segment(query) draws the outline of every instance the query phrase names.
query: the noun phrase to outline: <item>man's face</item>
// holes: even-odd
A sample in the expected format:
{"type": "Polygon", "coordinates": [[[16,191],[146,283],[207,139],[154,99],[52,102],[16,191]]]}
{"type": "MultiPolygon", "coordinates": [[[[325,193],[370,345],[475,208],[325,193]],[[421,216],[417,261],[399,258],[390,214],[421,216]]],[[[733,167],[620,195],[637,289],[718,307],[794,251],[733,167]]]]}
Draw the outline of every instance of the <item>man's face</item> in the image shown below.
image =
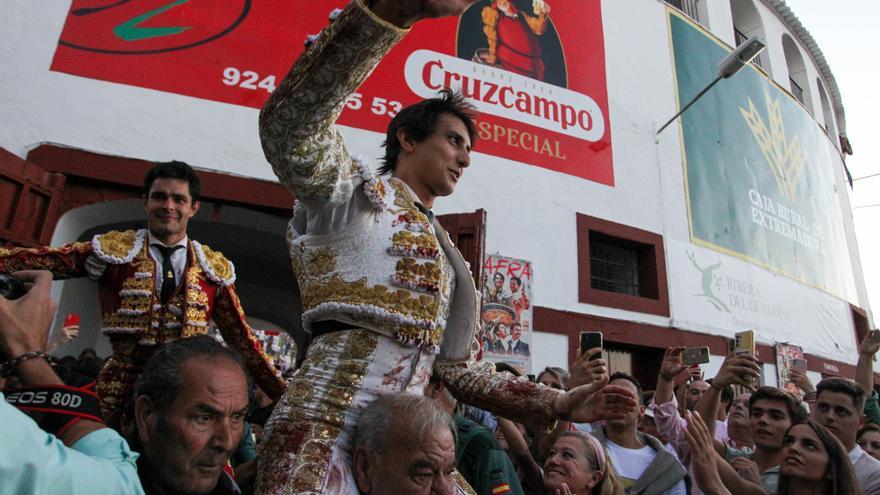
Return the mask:
{"type": "Polygon", "coordinates": [[[145,397],[139,398],[136,407],[140,440],[144,456],[153,470],[152,474],[159,487],[167,492],[194,495],[209,494],[215,487],[227,461],[241,439],[244,429],[244,420],[248,406],[247,379],[237,363],[225,357],[213,359],[198,357],[185,361],[181,369],[181,391],[164,415],[153,408],[151,412],[140,414],[145,397]]]}
{"type": "Polygon", "coordinates": [[[750,432],[757,448],[772,450],[779,450],[782,446],[785,433],[791,425],[791,420],[785,403],[781,401],[762,399],[755,401],[750,410],[750,432]]]}
{"type": "Polygon", "coordinates": [[[440,427],[418,439],[416,433],[401,425],[392,428],[387,451],[382,459],[370,453],[363,453],[369,460],[363,477],[359,476],[358,485],[362,493],[384,493],[426,495],[449,494],[453,493],[453,486],[450,476],[455,466],[455,441],[449,428],[440,427]]]}
{"type": "Polygon", "coordinates": [[[662,436],[657,428],[656,423],[654,418],[646,414],[641,417],[638,427],[638,430],[644,433],[652,436],[656,438],[662,442],[660,443],[666,443],[666,439],[662,436]]]}
{"type": "Polygon", "coordinates": [[[844,393],[825,390],[819,394],[812,410],[813,419],[827,428],[837,437],[848,451],[855,446],[858,430],[864,425],[863,416],[856,409],[852,397],[844,393]]]}
{"type": "Polygon", "coordinates": [[[696,380],[688,385],[686,400],[686,406],[688,410],[693,410],[696,404],[710,386],[707,382],[700,380],[696,380]]]}
{"type": "Polygon", "coordinates": [[[184,180],[168,178],[157,178],[152,184],[145,202],[145,208],[148,218],[148,226],[151,233],[167,245],[176,242],[185,237],[188,222],[198,210],[200,205],[199,201],[193,202],[189,190],[189,183],[184,180]]]}
{"type": "Polygon", "coordinates": [[[750,423],[749,416],[749,399],[751,395],[750,393],[744,393],[735,397],[732,403],[729,415],[728,416],[728,425],[730,426],[749,427],[750,423]]]}
{"type": "MultiPolygon", "coordinates": [[[[633,429],[633,430],[637,429],[639,423],[644,411],[642,407],[637,407],[626,413],[626,415],[623,419],[617,420],[612,420],[608,421],[608,424],[618,428],[624,427],[633,429]]],[[[639,392],[635,385],[630,380],[619,378],[608,382],[610,384],[624,387],[632,393],[633,397],[639,397],[639,392]]]]}
{"type": "Polygon", "coordinates": [[[496,273],[493,278],[494,283],[495,287],[499,290],[503,288],[504,277],[501,275],[496,273]]]}
{"type": "Polygon", "coordinates": [[[869,430],[862,434],[858,441],[859,446],[869,454],[873,458],[880,460],[880,432],[869,430]]]}
{"type": "Polygon", "coordinates": [[[511,327],[511,335],[514,340],[519,340],[521,336],[522,331],[520,325],[515,325],[511,327]]]}
{"type": "Polygon", "coordinates": [[[417,184],[410,184],[416,191],[425,190],[433,197],[440,197],[452,194],[465,169],[470,164],[470,156],[471,142],[467,127],[462,120],[451,114],[444,113],[438,116],[434,133],[423,141],[412,143],[412,157],[417,167],[414,171],[413,179],[417,184]]]}
{"type": "Polygon", "coordinates": [[[512,293],[514,293],[518,291],[520,287],[519,283],[516,279],[512,278],[511,279],[509,283],[510,289],[512,293]]]}
{"type": "Polygon", "coordinates": [[[496,334],[498,338],[502,340],[506,339],[507,335],[507,327],[503,323],[499,323],[496,328],[496,334]]]}

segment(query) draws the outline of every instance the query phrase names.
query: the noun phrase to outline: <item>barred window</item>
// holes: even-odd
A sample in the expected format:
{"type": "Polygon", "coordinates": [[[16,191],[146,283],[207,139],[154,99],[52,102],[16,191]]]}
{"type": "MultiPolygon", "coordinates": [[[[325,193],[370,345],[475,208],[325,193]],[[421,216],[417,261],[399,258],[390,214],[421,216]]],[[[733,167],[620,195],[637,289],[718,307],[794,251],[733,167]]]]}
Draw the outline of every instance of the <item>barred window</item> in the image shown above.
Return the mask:
{"type": "Polygon", "coordinates": [[[639,255],[638,248],[634,243],[625,241],[597,232],[590,232],[590,282],[593,289],[615,292],[635,296],[640,296],[639,271],[639,255]]]}
{"type": "Polygon", "coordinates": [[[633,227],[578,213],[577,218],[578,268],[578,300],[585,303],[665,316],[669,316],[669,308],[663,239],[661,235],[633,227]]]}

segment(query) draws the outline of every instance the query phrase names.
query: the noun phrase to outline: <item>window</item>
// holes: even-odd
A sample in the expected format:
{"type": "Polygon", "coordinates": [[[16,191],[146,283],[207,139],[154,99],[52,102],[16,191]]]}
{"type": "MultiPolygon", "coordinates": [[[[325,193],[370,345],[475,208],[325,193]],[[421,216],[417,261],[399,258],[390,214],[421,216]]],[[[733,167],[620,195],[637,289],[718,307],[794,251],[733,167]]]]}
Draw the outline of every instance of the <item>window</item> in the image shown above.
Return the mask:
{"type": "Polygon", "coordinates": [[[577,214],[578,242],[579,294],[580,302],[667,316],[669,315],[668,292],[666,282],[665,260],[662,236],[646,231],[585,215],[577,214]]]}

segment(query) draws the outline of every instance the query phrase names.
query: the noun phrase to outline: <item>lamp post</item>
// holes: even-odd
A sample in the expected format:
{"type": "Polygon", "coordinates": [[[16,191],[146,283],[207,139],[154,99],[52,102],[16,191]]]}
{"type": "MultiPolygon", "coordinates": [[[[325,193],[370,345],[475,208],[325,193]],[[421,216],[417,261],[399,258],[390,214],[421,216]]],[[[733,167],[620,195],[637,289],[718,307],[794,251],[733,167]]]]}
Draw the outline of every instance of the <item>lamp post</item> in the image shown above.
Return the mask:
{"type": "Polygon", "coordinates": [[[727,79],[734,75],[746,64],[752,61],[765,47],[765,42],[758,36],[756,35],[751,37],[741,44],[732,52],[723,59],[717,66],[717,77],[706,86],[694,97],[678,112],[663,125],[655,134],[658,135],[677,118],[687,110],[700,98],[722,79],[727,79]]]}

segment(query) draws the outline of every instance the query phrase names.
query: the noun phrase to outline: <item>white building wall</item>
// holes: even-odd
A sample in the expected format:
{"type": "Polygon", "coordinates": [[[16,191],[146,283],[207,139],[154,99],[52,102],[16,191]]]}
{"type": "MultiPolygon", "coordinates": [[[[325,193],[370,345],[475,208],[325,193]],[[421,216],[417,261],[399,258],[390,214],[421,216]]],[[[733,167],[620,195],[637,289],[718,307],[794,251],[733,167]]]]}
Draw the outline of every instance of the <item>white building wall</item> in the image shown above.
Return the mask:
{"type": "MultiPolygon", "coordinates": [[[[662,234],[668,242],[690,242],[682,169],[681,143],[676,122],[657,139],[654,131],[677,111],[665,4],[656,0],[625,1],[606,0],[602,3],[615,183],[612,187],[477,152],[454,197],[437,201],[437,213],[466,212],[482,208],[488,211],[486,250],[532,261],[534,269],[534,305],[663,326],[681,323],[670,318],[578,303],[576,212],[662,234]],[[503,177],[504,188],[497,187],[499,177],[503,177]]],[[[22,157],[40,143],[49,142],[105,154],[160,161],[175,159],[220,172],[263,179],[275,178],[262,155],[257,134],[258,110],[48,71],[70,2],[57,0],[45,1],[7,0],[0,25],[0,107],[0,145],[22,157]]],[[[761,2],[756,2],[767,36],[771,74],[784,87],[789,87],[780,37],[785,30],[780,20],[761,2]]],[[[849,206],[839,169],[835,171],[856,280],[859,307],[868,307],[856,249],[849,206]]],[[[721,39],[732,43],[733,35],[729,3],[711,0],[706,6],[710,24],[721,39]]],[[[343,129],[352,152],[378,158],[381,134],[348,128],[343,129]]],[[[727,261],[744,272],[754,267],[731,257],[727,261]]],[[[805,50],[810,80],[819,74],[805,50]]],[[[683,321],[684,328],[705,333],[705,326],[683,321]]],[[[772,344],[772,335],[761,339],[772,344]]],[[[820,101],[816,92],[811,101],[820,101]]]]}

